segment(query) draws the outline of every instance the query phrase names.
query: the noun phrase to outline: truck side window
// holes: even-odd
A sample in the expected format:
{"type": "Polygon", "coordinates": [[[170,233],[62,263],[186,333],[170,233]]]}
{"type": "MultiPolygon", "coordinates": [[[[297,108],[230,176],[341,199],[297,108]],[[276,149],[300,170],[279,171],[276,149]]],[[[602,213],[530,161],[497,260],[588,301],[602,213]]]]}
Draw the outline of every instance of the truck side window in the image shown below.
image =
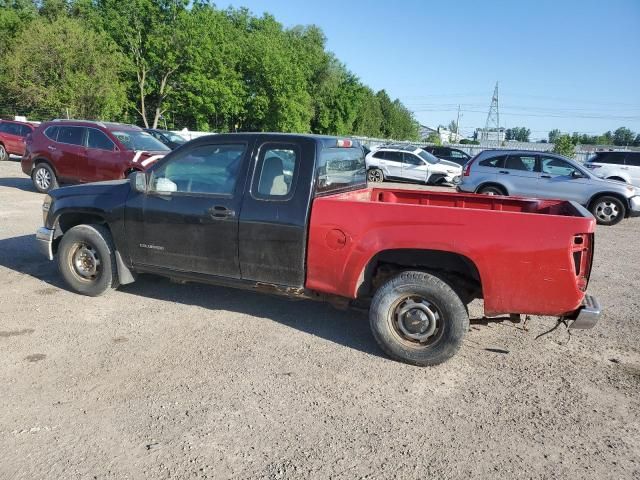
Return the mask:
{"type": "Polygon", "coordinates": [[[229,195],[233,193],[237,178],[237,174],[247,146],[243,144],[209,144],[195,147],[181,152],[173,157],[154,171],[150,182],[152,191],[229,195]]]}
{"type": "Polygon", "coordinates": [[[295,180],[300,156],[298,147],[294,145],[269,143],[261,146],[253,181],[252,193],[255,198],[262,199],[284,200],[290,198],[295,187],[295,180]]]}

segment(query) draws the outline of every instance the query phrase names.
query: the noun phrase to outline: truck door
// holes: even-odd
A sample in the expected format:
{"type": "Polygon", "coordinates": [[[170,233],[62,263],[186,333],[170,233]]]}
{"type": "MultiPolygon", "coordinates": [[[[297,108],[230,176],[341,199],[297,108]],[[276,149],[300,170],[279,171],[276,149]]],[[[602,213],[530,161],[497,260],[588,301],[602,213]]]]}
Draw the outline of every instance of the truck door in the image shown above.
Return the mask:
{"type": "Polygon", "coordinates": [[[313,183],[315,151],[315,143],[312,139],[298,138],[287,140],[280,136],[261,138],[249,176],[249,191],[244,195],[239,228],[239,249],[241,277],[246,280],[289,286],[302,287],[305,281],[305,265],[307,238],[307,229],[313,183]]]}
{"type": "Polygon", "coordinates": [[[196,142],[189,147],[169,155],[150,170],[148,193],[132,192],[127,202],[125,218],[129,254],[134,265],[235,278],[240,278],[238,250],[238,222],[251,146],[245,136],[218,141],[196,142]]]}

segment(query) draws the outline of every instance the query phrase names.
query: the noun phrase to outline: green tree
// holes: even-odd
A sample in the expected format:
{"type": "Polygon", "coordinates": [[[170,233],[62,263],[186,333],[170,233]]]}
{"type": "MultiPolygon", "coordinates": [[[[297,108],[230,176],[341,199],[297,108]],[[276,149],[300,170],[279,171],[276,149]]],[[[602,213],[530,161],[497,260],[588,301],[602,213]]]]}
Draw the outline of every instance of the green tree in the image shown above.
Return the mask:
{"type": "Polygon", "coordinates": [[[427,143],[432,143],[436,145],[441,145],[441,139],[440,135],[436,132],[431,132],[427,137],[426,139],[425,139],[427,143]]]}
{"type": "Polygon", "coordinates": [[[509,141],[510,140],[514,140],[520,142],[529,142],[530,133],[530,129],[523,127],[516,127],[510,128],[505,130],[505,140],[509,141]]]}
{"type": "Polygon", "coordinates": [[[558,138],[562,135],[559,129],[554,129],[548,132],[548,139],[549,143],[555,143],[558,138]]]}
{"type": "Polygon", "coordinates": [[[110,34],[130,60],[133,76],[131,83],[136,86],[129,93],[135,100],[135,106],[145,126],[156,128],[160,118],[166,111],[165,102],[176,90],[173,80],[192,52],[193,34],[193,17],[187,9],[189,0],[130,0],[126,2],[118,0],[96,0],[104,30],[110,34]]]}
{"type": "Polygon", "coordinates": [[[634,141],[635,133],[629,129],[625,127],[619,127],[613,134],[613,144],[619,146],[625,146],[632,145],[634,141]]]}
{"type": "Polygon", "coordinates": [[[18,112],[42,117],[63,116],[68,112],[73,117],[93,119],[117,119],[126,104],[125,88],[120,78],[125,60],[109,37],[85,27],[81,21],[61,16],[51,22],[43,18],[35,20],[17,36],[13,47],[4,60],[7,94],[18,112]]]}
{"type": "Polygon", "coordinates": [[[573,157],[575,154],[575,147],[570,136],[565,134],[563,134],[556,138],[554,143],[553,152],[563,155],[567,157],[573,157]]]}

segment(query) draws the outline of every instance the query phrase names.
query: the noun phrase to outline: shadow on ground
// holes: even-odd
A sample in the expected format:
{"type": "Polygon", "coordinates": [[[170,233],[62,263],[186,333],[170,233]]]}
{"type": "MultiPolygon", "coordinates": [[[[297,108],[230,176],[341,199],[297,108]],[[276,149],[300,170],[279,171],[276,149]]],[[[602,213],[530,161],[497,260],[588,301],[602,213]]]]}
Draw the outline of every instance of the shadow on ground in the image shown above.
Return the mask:
{"type": "Polygon", "coordinates": [[[6,177],[4,178],[0,178],[0,187],[7,187],[14,188],[25,191],[37,193],[37,192],[32,183],[31,179],[27,177],[23,178],[17,177],[6,177]]]}
{"type": "MultiPolygon", "coordinates": [[[[135,283],[120,287],[119,291],[125,294],[190,305],[194,305],[213,310],[226,310],[271,320],[298,330],[368,354],[383,357],[369,330],[367,316],[361,312],[352,310],[340,311],[325,303],[303,300],[295,300],[249,291],[194,283],[176,284],[162,277],[151,275],[140,275],[135,283]]],[[[34,234],[16,237],[0,239],[0,266],[31,276],[58,288],[68,289],[57,272],[56,263],[47,260],[38,252],[34,234]]]]}

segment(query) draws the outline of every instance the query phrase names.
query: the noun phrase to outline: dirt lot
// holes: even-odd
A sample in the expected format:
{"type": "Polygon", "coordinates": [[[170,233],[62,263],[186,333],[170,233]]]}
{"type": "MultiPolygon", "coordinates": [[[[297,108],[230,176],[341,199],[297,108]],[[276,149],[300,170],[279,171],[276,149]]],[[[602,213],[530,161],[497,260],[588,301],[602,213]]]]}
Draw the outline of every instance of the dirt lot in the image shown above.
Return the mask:
{"type": "Polygon", "coordinates": [[[460,353],[441,367],[421,369],[384,358],[370,334],[365,314],[339,311],[325,305],[199,285],[178,285],[150,275],[101,298],[80,297],[64,289],[55,266],[36,253],[33,233],[41,223],[41,195],[35,193],[15,161],[0,165],[0,479],[288,478],[573,478],[577,479],[640,478],[640,265],[638,254],[640,219],[597,230],[595,262],[590,290],[606,306],[606,314],[595,330],[575,333],[569,342],[564,328],[535,341],[536,336],[556,324],[551,318],[533,318],[528,332],[511,323],[473,324],[460,353]]]}

